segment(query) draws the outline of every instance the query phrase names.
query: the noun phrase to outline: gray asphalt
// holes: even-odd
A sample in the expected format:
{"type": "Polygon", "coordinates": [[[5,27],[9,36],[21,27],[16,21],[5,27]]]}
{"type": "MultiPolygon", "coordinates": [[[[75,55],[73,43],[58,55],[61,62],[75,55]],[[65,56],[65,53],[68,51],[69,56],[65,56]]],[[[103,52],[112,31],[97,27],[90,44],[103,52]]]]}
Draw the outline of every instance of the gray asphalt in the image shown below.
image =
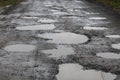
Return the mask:
{"type": "Polygon", "coordinates": [[[2,10],[3,11],[0,16],[0,80],[57,80],[56,76],[59,72],[59,64],[75,63],[79,64],[83,66],[87,69],[92,69],[108,73],[112,73],[117,76],[115,80],[120,80],[120,57],[118,57],[120,52],[120,29],[119,31],[120,22],[119,15],[108,8],[94,3],[88,2],[84,0],[26,0],[15,6],[9,6],[2,10]],[[108,53],[112,55],[106,57],[98,56],[99,53],[104,53],[104,54],[108,53]],[[113,54],[118,54],[117,57],[113,54]]]}

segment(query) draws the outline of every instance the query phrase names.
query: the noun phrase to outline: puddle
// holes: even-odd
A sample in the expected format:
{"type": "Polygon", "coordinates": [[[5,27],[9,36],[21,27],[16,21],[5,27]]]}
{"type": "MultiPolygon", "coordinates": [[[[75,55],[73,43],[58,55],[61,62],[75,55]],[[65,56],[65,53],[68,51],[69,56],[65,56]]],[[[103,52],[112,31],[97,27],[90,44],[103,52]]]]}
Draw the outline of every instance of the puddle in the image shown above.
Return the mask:
{"type": "Polygon", "coordinates": [[[54,15],[68,15],[68,13],[66,12],[53,12],[54,15]]]}
{"type": "Polygon", "coordinates": [[[120,54],[118,54],[110,52],[106,52],[104,53],[97,53],[97,57],[98,56],[105,58],[109,58],[116,59],[120,59],[120,54]]]}
{"type": "Polygon", "coordinates": [[[84,35],[81,35],[73,33],[68,32],[64,32],[62,33],[48,33],[42,34],[38,34],[38,37],[41,37],[50,39],[52,39],[47,42],[49,42],[61,44],[73,44],[84,43],[88,41],[88,37],[84,35]]]}
{"type": "Polygon", "coordinates": [[[61,18],[68,18],[79,19],[79,17],[75,16],[64,16],[61,18]]]}
{"type": "Polygon", "coordinates": [[[45,50],[42,51],[43,53],[51,55],[48,57],[56,57],[54,58],[66,57],[67,55],[71,55],[75,53],[72,47],[65,46],[61,45],[60,45],[56,48],[58,49],[45,50]]]}
{"type": "Polygon", "coordinates": [[[38,17],[29,17],[25,16],[27,17],[20,17],[23,19],[38,19],[38,17]]]}
{"type": "Polygon", "coordinates": [[[58,12],[60,10],[49,10],[53,12],[58,12]]]}
{"type": "Polygon", "coordinates": [[[55,6],[51,3],[45,3],[44,6],[49,7],[55,6]]]}
{"type": "Polygon", "coordinates": [[[53,30],[57,33],[65,32],[63,30],[53,30]]]}
{"type": "Polygon", "coordinates": [[[116,49],[120,49],[120,43],[116,44],[112,44],[112,48],[116,49]]]}
{"type": "Polygon", "coordinates": [[[109,28],[101,27],[94,27],[86,26],[84,27],[83,28],[83,29],[88,30],[105,30],[109,28]]]}
{"type": "Polygon", "coordinates": [[[90,15],[100,14],[100,13],[88,12],[84,13],[90,15]]]}
{"type": "Polygon", "coordinates": [[[106,35],[106,37],[111,38],[120,38],[120,35],[106,35]]]}
{"type": "Polygon", "coordinates": [[[77,64],[76,64],[68,63],[70,64],[65,64],[59,65],[59,73],[56,75],[57,79],[58,80],[114,80],[116,77],[117,76],[110,73],[105,73],[100,71],[90,70],[83,70],[83,67],[81,65],[77,64]]]}
{"type": "Polygon", "coordinates": [[[54,23],[59,21],[52,19],[48,19],[42,18],[44,19],[39,19],[38,22],[43,23],[54,23]]]}
{"type": "Polygon", "coordinates": [[[13,52],[29,52],[35,50],[35,46],[34,45],[22,44],[14,44],[16,45],[11,45],[7,46],[4,48],[6,51],[13,52]]]}
{"type": "Polygon", "coordinates": [[[20,4],[21,4],[25,5],[29,3],[27,2],[21,2],[20,4]]]}
{"type": "Polygon", "coordinates": [[[40,25],[36,25],[26,26],[16,27],[17,30],[53,30],[55,27],[55,25],[51,24],[42,24],[40,25]]]}
{"type": "Polygon", "coordinates": [[[108,18],[105,17],[91,17],[88,19],[97,20],[103,20],[108,18]]]}

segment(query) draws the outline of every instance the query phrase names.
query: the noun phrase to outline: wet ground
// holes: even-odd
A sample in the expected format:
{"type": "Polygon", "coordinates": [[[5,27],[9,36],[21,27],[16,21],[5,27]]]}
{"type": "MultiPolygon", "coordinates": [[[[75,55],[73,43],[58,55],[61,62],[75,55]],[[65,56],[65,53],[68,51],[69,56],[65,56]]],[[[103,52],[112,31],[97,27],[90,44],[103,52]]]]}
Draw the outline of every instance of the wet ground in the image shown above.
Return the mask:
{"type": "Polygon", "coordinates": [[[89,80],[120,80],[120,29],[119,31],[120,21],[119,16],[111,10],[100,5],[96,5],[95,3],[91,3],[84,0],[26,0],[15,6],[11,6],[7,9],[1,11],[3,11],[0,16],[0,79],[3,80],[89,80]],[[88,77],[84,77],[88,75],[88,77]]]}

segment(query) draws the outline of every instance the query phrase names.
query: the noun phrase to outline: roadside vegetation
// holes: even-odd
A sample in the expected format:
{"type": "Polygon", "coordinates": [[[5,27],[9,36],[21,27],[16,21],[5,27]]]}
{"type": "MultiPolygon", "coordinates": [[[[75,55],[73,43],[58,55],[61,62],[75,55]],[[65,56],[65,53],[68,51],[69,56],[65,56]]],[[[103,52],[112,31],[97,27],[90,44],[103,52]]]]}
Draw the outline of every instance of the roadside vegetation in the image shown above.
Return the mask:
{"type": "Polygon", "coordinates": [[[102,3],[105,5],[112,7],[112,8],[120,13],[120,0],[95,0],[102,3]]]}
{"type": "Polygon", "coordinates": [[[20,2],[21,1],[23,0],[0,0],[0,7],[6,6],[9,5],[14,5],[20,2]]]}

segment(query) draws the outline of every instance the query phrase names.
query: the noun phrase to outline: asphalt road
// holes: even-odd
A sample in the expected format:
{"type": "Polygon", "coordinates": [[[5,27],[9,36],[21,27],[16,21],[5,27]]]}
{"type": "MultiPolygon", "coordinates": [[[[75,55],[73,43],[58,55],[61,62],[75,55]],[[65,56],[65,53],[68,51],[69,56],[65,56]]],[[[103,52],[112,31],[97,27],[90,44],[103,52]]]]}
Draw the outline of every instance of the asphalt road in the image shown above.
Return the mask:
{"type": "MultiPolygon", "coordinates": [[[[120,80],[120,54],[119,56],[120,50],[120,22],[119,15],[118,15],[110,9],[100,5],[82,0],[27,0],[15,6],[8,6],[8,8],[1,10],[3,11],[0,16],[0,80],[59,80],[56,76],[59,72],[59,65],[71,63],[76,64],[82,65],[85,69],[96,70],[116,75],[116,80],[120,80]],[[98,54],[103,53],[100,55],[98,54]]],[[[110,79],[105,79],[108,80],[110,79]]]]}

